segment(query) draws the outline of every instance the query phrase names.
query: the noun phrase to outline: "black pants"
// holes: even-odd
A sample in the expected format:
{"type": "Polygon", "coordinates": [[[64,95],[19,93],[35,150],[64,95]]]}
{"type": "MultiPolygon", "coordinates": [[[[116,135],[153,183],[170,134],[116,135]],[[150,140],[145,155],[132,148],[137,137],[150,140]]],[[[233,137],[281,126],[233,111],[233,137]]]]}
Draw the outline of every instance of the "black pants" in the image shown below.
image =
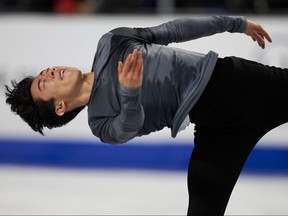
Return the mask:
{"type": "Polygon", "coordinates": [[[205,90],[197,103],[190,113],[191,122],[195,124],[195,145],[190,160],[188,176],[189,204],[188,215],[214,215],[212,216],[224,215],[225,210],[232,191],[248,156],[260,138],[272,129],[288,121],[288,69],[284,69],[266,66],[254,62],[233,57],[231,58],[219,59],[211,78],[205,90]]]}

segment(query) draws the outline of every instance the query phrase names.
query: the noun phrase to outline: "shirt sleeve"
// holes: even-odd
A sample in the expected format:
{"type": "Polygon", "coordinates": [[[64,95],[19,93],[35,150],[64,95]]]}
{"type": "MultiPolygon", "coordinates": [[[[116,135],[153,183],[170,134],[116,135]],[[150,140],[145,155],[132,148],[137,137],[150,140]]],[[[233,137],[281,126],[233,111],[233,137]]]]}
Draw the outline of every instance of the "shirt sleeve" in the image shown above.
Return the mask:
{"type": "Polygon", "coordinates": [[[118,35],[125,36],[132,38],[143,43],[154,43],[158,44],[167,45],[174,42],[183,42],[196,39],[203,37],[210,36],[217,33],[228,32],[232,33],[236,32],[243,33],[247,25],[246,18],[241,16],[210,16],[206,17],[188,17],[178,18],[168,22],[162,24],[157,26],[144,28],[118,28],[111,31],[114,35],[118,35]]]}
{"type": "Polygon", "coordinates": [[[169,22],[163,24],[158,26],[149,28],[149,30],[153,36],[154,43],[166,45],[173,42],[183,42],[200,38],[213,35],[217,33],[228,32],[232,33],[236,32],[243,33],[247,25],[247,21],[246,21],[245,17],[229,16],[210,16],[208,17],[195,17],[179,18],[169,22]]]}
{"type": "Polygon", "coordinates": [[[144,120],[144,111],[142,106],[140,102],[140,94],[141,88],[129,89],[124,87],[120,85],[120,90],[121,109],[120,114],[114,117],[106,118],[97,121],[98,126],[102,129],[93,131],[94,134],[100,138],[102,142],[112,144],[117,144],[124,143],[132,139],[137,135],[139,130],[142,128],[144,120]]]}

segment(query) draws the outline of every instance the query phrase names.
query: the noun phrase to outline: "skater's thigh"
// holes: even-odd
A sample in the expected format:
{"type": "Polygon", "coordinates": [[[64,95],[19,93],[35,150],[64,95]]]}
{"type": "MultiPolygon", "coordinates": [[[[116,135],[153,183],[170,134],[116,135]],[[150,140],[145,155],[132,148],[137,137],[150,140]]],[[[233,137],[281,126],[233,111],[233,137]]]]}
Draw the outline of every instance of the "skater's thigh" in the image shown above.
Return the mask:
{"type": "Polygon", "coordinates": [[[249,154],[261,136],[261,134],[252,130],[224,133],[223,131],[213,132],[206,130],[200,130],[195,133],[195,146],[192,153],[189,166],[188,179],[189,201],[188,215],[223,215],[230,197],[231,193],[249,154]]]}

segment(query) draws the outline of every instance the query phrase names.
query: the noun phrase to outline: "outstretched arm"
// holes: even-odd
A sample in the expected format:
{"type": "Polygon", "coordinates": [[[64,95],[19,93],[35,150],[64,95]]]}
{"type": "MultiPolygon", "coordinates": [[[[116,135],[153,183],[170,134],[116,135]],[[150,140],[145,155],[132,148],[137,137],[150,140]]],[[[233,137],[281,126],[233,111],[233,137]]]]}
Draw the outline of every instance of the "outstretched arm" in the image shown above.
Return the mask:
{"type": "Polygon", "coordinates": [[[249,36],[251,36],[253,40],[257,42],[260,47],[264,49],[265,47],[265,39],[272,43],[272,41],[268,33],[263,29],[261,25],[251,21],[242,16],[210,16],[206,17],[193,17],[179,18],[162,24],[157,26],[145,28],[120,28],[112,30],[113,35],[119,35],[123,36],[132,37],[144,43],[153,43],[167,45],[174,42],[182,42],[199,38],[213,35],[218,33],[227,32],[233,33],[236,32],[240,33],[244,33],[249,36]]]}
{"type": "Polygon", "coordinates": [[[206,17],[189,17],[179,18],[155,27],[145,28],[145,30],[151,32],[151,38],[153,43],[164,44],[168,44],[174,42],[182,42],[197,39],[203,37],[210,36],[219,33],[228,32],[232,33],[236,32],[243,33],[247,25],[245,17],[239,16],[210,16],[206,17]]]}
{"type": "Polygon", "coordinates": [[[264,49],[265,47],[265,39],[271,43],[272,41],[271,37],[269,35],[262,26],[258,24],[247,19],[247,25],[245,30],[244,33],[249,36],[254,40],[252,41],[256,41],[261,48],[264,49]]]}
{"type": "Polygon", "coordinates": [[[182,42],[191,40],[211,35],[228,31],[232,33],[235,32],[243,33],[246,27],[246,21],[245,17],[235,16],[210,16],[206,17],[184,17],[175,19],[157,26],[144,28],[118,28],[111,31],[114,35],[119,35],[123,36],[132,37],[135,39],[144,43],[154,43],[158,44],[167,45],[174,42],[182,42]]]}

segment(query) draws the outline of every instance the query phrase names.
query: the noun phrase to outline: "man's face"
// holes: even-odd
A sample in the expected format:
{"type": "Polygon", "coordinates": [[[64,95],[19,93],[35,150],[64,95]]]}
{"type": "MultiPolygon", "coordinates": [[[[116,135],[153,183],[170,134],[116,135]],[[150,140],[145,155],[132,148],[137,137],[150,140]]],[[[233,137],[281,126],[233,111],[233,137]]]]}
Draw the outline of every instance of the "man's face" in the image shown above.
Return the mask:
{"type": "Polygon", "coordinates": [[[57,101],[67,101],[72,100],[79,94],[81,86],[82,86],[83,78],[81,71],[76,68],[69,67],[63,66],[57,66],[45,69],[37,76],[34,79],[31,86],[31,93],[33,100],[41,99],[46,101],[51,99],[53,97],[57,103],[57,101]]]}

